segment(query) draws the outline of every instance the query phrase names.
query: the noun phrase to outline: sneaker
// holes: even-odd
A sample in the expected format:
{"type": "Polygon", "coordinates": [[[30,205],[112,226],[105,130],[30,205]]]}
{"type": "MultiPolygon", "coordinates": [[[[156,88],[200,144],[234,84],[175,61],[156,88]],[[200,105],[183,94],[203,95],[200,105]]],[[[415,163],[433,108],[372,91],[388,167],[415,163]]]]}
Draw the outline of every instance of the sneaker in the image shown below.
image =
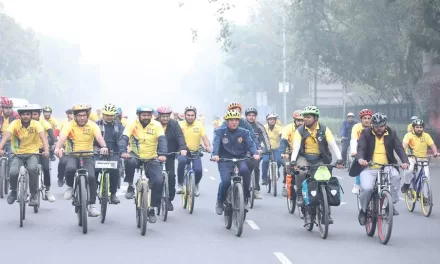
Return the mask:
{"type": "Polygon", "coordinates": [[[282,189],[282,195],[283,197],[287,197],[287,190],[285,186],[283,186],[282,189]]]}
{"type": "Polygon", "coordinates": [[[8,195],[7,200],[8,204],[13,204],[17,199],[17,191],[15,190],[11,190],[8,195]]]}
{"type": "Polygon", "coordinates": [[[92,205],[89,205],[88,210],[88,216],[91,217],[96,217],[100,216],[100,213],[96,208],[94,204],[90,204],[92,205]]]}
{"type": "Polygon", "coordinates": [[[29,205],[30,206],[37,206],[38,204],[38,199],[37,194],[34,194],[30,196],[29,205]]]}
{"type": "Polygon", "coordinates": [[[199,186],[197,183],[195,190],[195,195],[197,198],[200,194],[199,186]]]}
{"type": "Polygon", "coordinates": [[[365,226],[366,220],[366,215],[363,210],[360,210],[358,217],[359,222],[361,226],[365,226]]]}
{"type": "Polygon", "coordinates": [[[403,184],[401,188],[401,192],[405,194],[405,192],[406,194],[410,186],[410,184],[403,184]]]}
{"type": "Polygon", "coordinates": [[[180,183],[176,189],[176,194],[183,194],[183,185],[181,184],[180,183]]]}
{"type": "Polygon", "coordinates": [[[262,183],[262,185],[267,185],[268,184],[267,180],[263,180],[262,183]]]}
{"type": "Polygon", "coordinates": [[[262,199],[263,198],[259,191],[258,190],[254,190],[254,198],[257,199],[262,199]]]}
{"type": "Polygon", "coordinates": [[[72,199],[73,193],[73,188],[71,187],[67,187],[66,191],[64,193],[64,198],[65,200],[69,200],[72,199]]]}
{"type": "Polygon", "coordinates": [[[155,223],[156,221],[156,214],[154,208],[150,208],[148,214],[150,224],[151,223],[155,223]]]}
{"type": "Polygon", "coordinates": [[[63,187],[64,183],[64,180],[62,179],[58,179],[58,187],[63,187]]]}
{"type": "Polygon", "coordinates": [[[128,186],[127,191],[125,195],[125,198],[128,199],[133,199],[134,195],[134,187],[132,186],[128,186]]]}
{"type": "Polygon", "coordinates": [[[111,194],[110,199],[111,203],[114,204],[119,204],[120,202],[121,201],[117,198],[116,194],[111,194]]]}
{"type": "Polygon", "coordinates": [[[300,207],[304,206],[304,199],[302,195],[303,194],[299,195],[297,193],[297,202],[296,200],[298,207],[300,207]]]}
{"type": "Polygon", "coordinates": [[[56,199],[53,194],[49,191],[46,191],[45,194],[47,201],[51,202],[55,202],[56,200],[56,199]]]}
{"type": "Polygon", "coordinates": [[[216,206],[215,208],[216,212],[218,215],[222,215],[224,210],[223,203],[222,203],[219,201],[216,202],[216,206]]]}
{"type": "Polygon", "coordinates": [[[354,184],[354,186],[352,190],[352,193],[355,194],[359,194],[360,190],[360,186],[358,184],[354,184]]]}
{"type": "Polygon", "coordinates": [[[167,206],[166,204],[167,208],[167,211],[173,211],[174,209],[173,205],[171,201],[167,201],[167,206]]]}

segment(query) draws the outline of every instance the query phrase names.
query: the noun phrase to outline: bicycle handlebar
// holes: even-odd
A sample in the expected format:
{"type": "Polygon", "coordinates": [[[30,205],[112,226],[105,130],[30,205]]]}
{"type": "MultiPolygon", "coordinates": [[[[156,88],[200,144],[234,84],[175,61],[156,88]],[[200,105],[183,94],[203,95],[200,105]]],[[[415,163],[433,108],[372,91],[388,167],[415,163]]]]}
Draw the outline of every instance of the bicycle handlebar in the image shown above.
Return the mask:
{"type": "MultiPolygon", "coordinates": [[[[252,157],[248,157],[244,158],[221,158],[217,161],[220,162],[224,162],[231,161],[235,163],[242,161],[244,161],[249,160],[254,158],[252,157]]],[[[217,162],[211,158],[210,161],[217,162]]]]}
{"type": "Polygon", "coordinates": [[[74,151],[70,152],[65,152],[62,154],[67,156],[70,155],[77,155],[79,156],[89,154],[93,154],[96,152],[92,151],[74,151]]]}
{"type": "Polygon", "coordinates": [[[391,167],[400,166],[400,164],[383,164],[374,162],[370,162],[369,161],[368,166],[372,167],[371,166],[377,165],[382,167],[386,167],[393,166],[391,167]]]}

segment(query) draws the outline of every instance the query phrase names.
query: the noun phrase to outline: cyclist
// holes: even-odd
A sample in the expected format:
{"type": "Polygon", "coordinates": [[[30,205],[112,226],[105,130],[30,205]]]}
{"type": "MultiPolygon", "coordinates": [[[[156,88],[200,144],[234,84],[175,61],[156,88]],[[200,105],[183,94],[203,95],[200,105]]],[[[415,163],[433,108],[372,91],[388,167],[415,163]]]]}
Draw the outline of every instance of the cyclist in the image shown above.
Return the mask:
{"type": "MultiPolygon", "coordinates": [[[[196,121],[197,113],[197,109],[192,106],[186,107],[184,112],[185,116],[185,120],[178,122],[182,130],[188,150],[192,152],[199,150],[200,144],[203,140],[204,150],[211,153],[211,145],[209,140],[206,134],[205,128],[201,122],[196,121]]],[[[203,173],[201,157],[191,157],[191,160],[195,176],[195,182],[196,186],[195,195],[198,197],[200,193],[199,186],[203,173]]],[[[187,162],[187,156],[178,156],[178,188],[176,192],[179,193],[183,193],[183,184],[184,172],[187,162]]],[[[188,155],[192,155],[189,152],[188,155]]]]}
{"type": "MultiPolygon", "coordinates": [[[[162,106],[157,109],[159,115],[158,120],[161,124],[165,132],[165,135],[167,139],[168,152],[175,152],[180,151],[180,156],[186,156],[187,152],[187,148],[182,130],[177,121],[170,119],[172,111],[170,107],[166,106],[162,106]]],[[[176,183],[175,164],[175,156],[174,154],[167,157],[166,164],[166,169],[168,172],[168,178],[169,194],[167,206],[168,211],[173,211],[174,208],[172,202],[174,199],[176,193],[176,189],[175,187],[176,183]]]]}
{"type": "Polygon", "coordinates": [[[181,121],[185,120],[185,114],[183,113],[178,113],[177,117],[177,121],[181,121]]]}
{"type": "MultiPolygon", "coordinates": [[[[54,145],[55,141],[54,134],[52,127],[49,122],[40,119],[42,108],[39,104],[33,104],[28,106],[32,109],[32,119],[38,122],[42,125],[44,131],[47,138],[50,149],[52,149],[54,145]]],[[[52,193],[50,191],[51,184],[50,173],[50,160],[43,156],[40,158],[40,162],[43,172],[44,179],[43,180],[46,189],[45,196],[49,202],[55,202],[56,200],[52,193]]],[[[44,146],[42,141],[40,139],[40,153],[44,153],[44,146]]]]}
{"type": "Polygon", "coordinates": [[[342,154],[342,158],[345,164],[347,161],[347,154],[348,148],[350,145],[350,139],[354,125],[358,122],[354,119],[354,114],[350,112],[350,113],[347,114],[347,119],[342,123],[341,128],[341,132],[342,154]]]}
{"type": "MultiPolygon", "coordinates": [[[[291,164],[295,172],[299,167],[309,165],[329,164],[332,160],[332,151],[336,156],[336,163],[338,168],[343,168],[343,163],[341,153],[337,145],[333,135],[329,128],[319,123],[320,111],[316,106],[311,105],[304,108],[302,112],[304,120],[304,124],[297,128],[294,135],[294,143],[291,158],[291,164]]],[[[302,192],[302,182],[304,181],[307,171],[300,170],[295,176],[295,182],[297,189],[297,204],[302,207],[304,203],[302,192]]],[[[332,218],[329,223],[333,223],[332,218]]]]}
{"type": "Polygon", "coordinates": [[[92,112],[92,106],[90,103],[88,106],[89,112],[88,119],[94,122],[98,121],[100,119],[98,115],[94,112],[92,112]]]}
{"type": "MultiPolygon", "coordinates": [[[[365,226],[366,216],[366,208],[371,197],[377,173],[381,167],[377,165],[370,168],[366,167],[370,161],[385,164],[395,164],[397,161],[394,155],[394,150],[402,162],[401,167],[404,170],[408,168],[408,158],[395,131],[387,126],[387,116],[382,113],[375,113],[372,117],[372,126],[364,129],[359,139],[356,157],[359,163],[354,163],[350,171],[350,175],[356,175],[360,173],[361,185],[360,199],[361,207],[358,218],[360,224],[365,226]]],[[[391,185],[391,194],[393,199],[393,203],[399,202],[398,190],[400,183],[400,178],[398,170],[393,167],[387,167],[384,169],[390,173],[391,185]]],[[[393,214],[398,215],[398,211],[394,208],[393,214]]]]}
{"type": "MultiPolygon", "coordinates": [[[[422,119],[416,119],[412,122],[413,130],[415,132],[409,132],[404,136],[403,143],[403,147],[408,150],[408,154],[414,155],[417,159],[427,157],[427,150],[429,146],[436,157],[438,154],[438,150],[432,138],[428,133],[424,132],[425,124],[422,119]]],[[[416,160],[414,157],[409,157],[410,165],[408,171],[404,171],[404,183],[401,189],[401,193],[406,193],[410,185],[411,181],[413,177],[413,173],[416,160]]],[[[425,174],[429,179],[429,168],[427,165],[424,169],[425,174]]],[[[417,175],[419,174],[421,167],[418,167],[417,175]]]]}
{"type": "MultiPolygon", "coordinates": [[[[363,130],[366,128],[371,126],[371,118],[373,114],[374,113],[370,110],[368,109],[364,109],[359,112],[359,117],[361,121],[361,122],[354,125],[352,129],[350,143],[351,157],[355,157],[357,153],[357,149],[358,141],[363,130]]],[[[352,193],[357,194],[359,194],[360,188],[360,176],[358,175],[355,179],[355,183],[353,189],[352,188],[352,193]]]]}
{"type": "Polygon", "coordinates": [[[416,116],[412,116],[411,119],[411,123],[408,124],[407,128],[407,132],[413,132],[413,127],[412,122],[417,119],[419,118],[416,116]]]}
{"type": "Polygon", "coordinates": [[[135,121],[129,123],[125,129],[123,134],[119,140],[119,148],[122,158],[127,159],[125,165],[126,172],[125,181],[129,184],[125,197],[133,200],[134,192],[133,182],[135,169],[140,167],[141,161],[138,159],[153,159],[157,158],[159,161],[153,160],[148,162],[144,168],[146,175],[148,174],[151,191],[151,208],[148,213],[150,222],[157,222],[153,206],[157,208],[160,204],[162,193],[163,184],[162,167],[159,162],[165,162],[167,157],[157,153],[167,153],[168,147],[164,131],[160,123],[152,119],[154,109],[148,106],[141,105],[135,110],[138,117],[135,121]],[[127,149],[129,143],[132,149],[129,154],[127,149]]]}
{"type": "MultiPolygon", "coordinates": [[[[59,159],[58,167],[58,171],[57,175],[58,179],[58,187],[62,187],[64,184],[64,176],[66,164],[66,160],[65,157],[63,157],[59,159]]],[[[67,109],[65,112],[67,119],[63,122],[62,122],[60,126],[60,130],[64,129],[62,128],[68,125],[68,123],[74,119],[74,117],[72,109],[67,109]]],[[[60,135],[56,135],[57,137],[60,135]]]]}
{"type": "MultiPolygon", "coordinates": [[[[54,134],[58,134],[59,130],[58,129],[59,124],[57,120],[52,116],[53,109],[49,106],[45,106],[43,109],[43,116],[40,117],[41,120],[46,120],[51,125],[54,132],[54,134]]],[[[55,158],[54,153],[52,149],[50,149],[50,159],[51,161],[55,161],[55,158]]]]}
{"type": "MultiPolygon", "coordinates": [[[[274,158],[277,164],[277,175],[273,176],[279,178],[279,169],[282,165],[281,160],[281,153],[279,149],[281,139],[282,127],[275,122],[279,119],[277,115],[273,113],[269,113],[266,117],[267,122],[264,126],[269,138],[271,148],[274,152],[274,158]]],[[[263,162],[262,163],[262,185],[267,185],[269,179],[268,178],[269,161],[270,157],[267,154],[262,157],[263,162]]]]}
{"type": "Polygon", "coordinates": [[[99,119],[102,119],[102,109],[96,109],[96,113],[99,119]]]}
{"type": "MultiPolygon", "coordinates": [[[[1,134],[0,138],[4,136],[10,123],[17,119],[21,119],[17,112],[14,112],[12,108],[13,108],[13,104],[12,100],[2,95],[1,100],[1,108],[2,112],[0,116],[0,120],[1,134]]],[[[11,146],[11,142],[7,141],[5,146],[5,150],[8,154],[9,158],[10,161],[12,157],[11,146]]]]}
{"type": "Polygon", "coordinates": [[[218,116],[214,116],[214,118],[212,124],[214,129],[219,128],[221,124],[220,118],[218,116]]]}
{"type": "MultiPolygon", "coordinates": [[[[304,124],[304,119],[302,115],[302,111],[300,110],[296,110],[293,114],[292,116],[294,120],[294,122],[284,127],[281,135],[280,150],[281,156],[284,160],[289,159],[289,151],[286,149],[289,148],[290,152],[293,150],[293,146],[294,134],[297,128],[302,125],[304,124]]],[[[285,184],[286,184],[286,180],[287,172],[285,168],[284,173],[284,178],[283,183],[284,183],[282,191],[282,195],[286,197],[287,195],[287,190],[285,184]]]]}
{"type": "MultiPolygon", "coordinates": [[[[245,116],[246,120],[252,127],[255,133],[255,135],[258,139],[258,141],[264,144],[265,149],[271,149],[270,142],[265,126],[256,120],[258,113],[257,109],[253,108],[247,108],[245,111],[245,116]]],[[[254,194],[256,199],[262,199],[262,195],[260,193],[260,183],[259,185],[260,177],[260,160],[248,160],[247,162],[250,173],[254,170],[255,180],[256,184],[254,194]]],[[[256,146],[259,154],[261,155],[263,151],[262,150],[261,146],[256,146]]]]}
{"type": "MultiPolygon", "coordinates": [[[[224,118],[227,123],[227,127],[215,130],[214,135],[213,145],[212,160],[217,161],[221,158],[245,158],[249,152],[252,154],[254,159],[258,160],[260,157],[255,145],[250,136],[250,132],[247,130],[239,127],[241,116],[240,112],[230,110],[225,114],[224,118]]],[[[216,205],[216,213],[220,216],[223,212],[223,204],[227,196],[226,192],[231,184],[231,173],[234,166],[232,162],[219,162],[218,167],[221,179],[219,186],[216,205]]],[[[248,167],[245,161],[242,161],[238,163],[239,173],[243,178],[243,187],[245,202],[247,207],[247,201],[250,196],[249,190],[250,174],[248,167]]]]}
{"type": "MultiPolygon", "coordinates": [[[[124,130],[123,126],[120,122],[115,120],[116,110],[116,106],[113,104],[106,104],[102,111],[102,119],[96,122],[100,130],[105,142],[109,149],[114,152],[109,158],[108,160],[119,161],[119,151],[118,141],[122,134],[124,130]]],[[[110,183],[110,194],[111,192],[110,200],[112,204],[117,204],[121,202],[116,195],[118,184],[118,177],[120,177],[118,169],[109,169],[110,183]]],[[[95,177],[97,181],[99,173],[101,173],[102,169],[95,169],[95,177]]],[[[96,139],[94,141],[95,150],[99,150],[100,146],[96,139]]],[[[99,160],[101,158],[99,155],[95,155],[95,160],[99,160]]]]}
{"type": "MultiPolygon", "coordinates": [[[[66,151],[93,151],[93,144],[95,137],[101,147],[100,153],[104,155],[108,154],[108,149],[104,140],[96,123],[88,119],[90,113],[90,109],[88,105],[78,104],[72,107],[74,118],[74,120],[65,125],[60,133],[60,136],[55,148],[55,154],[61,159],[63,156],[64,149],[62,149],[63,144],[67,141],[66,147],[66,151]]],[[[97,191],[97,185],[95,177],[95,164],[92,153],[91,155],[84,156],[84,166],[88,173],[89,197],[89,202],[88,215],[91,217],[96,217],[100,215],[100,212],[95,207],[97,191]]],[[[72,199],[73,191],[74,176],[78,167],[78,156],[65,156],[66,165],[65,170],[65,177],[67,188],[64,194],[64,199],[68,200],[72,199]]]]}
{"type": "MultiPolygon", "coordinates": [[[[228,107],[228,111],[232,110],[240,113],[240,118],[239,127],[243,128],[249,131],[252,139],[257,147],[260,146],[260,142],[258,140],[252,127],[246,120],[246,119],[241,117],[242,109],[242,105],[238,103],[231,103],[228,107]]],[[[221,128],[225,128],[227,127],[227,123],[225,120],[221,126],[221,128]]]]}
{"type": "Polygon", "coordinates": [[[17,110],[20,118],[11,122],[6,131],[0,143],[0,155],[4,154],[3,150],[7,141],[11,138],[11,149],[13,154],[30,154],[25,156],[13,156],[10,165],[9,177],[10,183],[10,192],[7,198],[8,204],[13,204],[17,199],[17,184],[20,167],[25,163],[29,174],[29,188],[31,196],[28,205],[33,206],[37,204],[38,180],[38,156],[32,153],[39,154],[40,144],[40,140],[42,141],[44,150],[42,154],[45,158],[49,158],[49,146],[43,127],[39,122],[32,119],[32,108],[28,106],[24,106],[17,110]]]}

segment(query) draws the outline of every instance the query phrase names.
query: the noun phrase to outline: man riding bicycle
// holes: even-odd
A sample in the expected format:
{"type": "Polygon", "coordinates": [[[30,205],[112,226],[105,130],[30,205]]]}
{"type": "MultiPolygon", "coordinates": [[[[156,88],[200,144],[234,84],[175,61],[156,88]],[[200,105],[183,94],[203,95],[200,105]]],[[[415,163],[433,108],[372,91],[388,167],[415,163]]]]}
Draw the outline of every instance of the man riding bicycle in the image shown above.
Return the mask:
{"type": "Polygon", "coordinates": [[[354,118],[354,114],[350,112],[350,113],[347,114],[347,119],[343,122],[341,126],[342,150],[342,158],[344,163],[348,162],[347,161],[347,152],[350,145],[350,141],[352,132],[354,126],[357,122],[354,118]]]}
{"type": "MultiPolygon", "coordinates": [[[[12,100],[7,97],[3,96],[1,98],[1,106],[0,123],[1,133],[0,138],[4,136],[10,123],[11,123],[15,120],[20,118],[17,112],[14,112],[12,108],[13,108],[13,104],[12,100]]],[[[10,141],[6,141],[5,151],[9,153],[7,158],[11,159],[12,156],[11,147],[10,141]]]]}
{"type": "MultiPolygon", "coordinates": [[[[361,134],[358,144],[356,158],[359,162],[355,162],[350,170],[350,175],[360,175],[361,183],[360,201],[361,207],[358,218],[360,224],[365,226],[366,218],[366,209],[371,198],[377,174],[381,167],[378,164],[368,168],[369,162],[373,162],[383,164],[396,164],[397,161],[394,155],[394,150],[402,162],[401,169],[407,169],[409,161],[396,132],[387,126],[387,116],[382,113],[375,113],[372,117],[372,127],[365,128],[361,134]]],[[[391,195],[393,199],[393,203],[399,202],[398,190],[400,183],[399,171],[394,167],[386,167],[385,170],[390,173],[391,187],[391,195]]],[[[398,215],[397,209],[393,208],[393,214],[398,215]]]]}
{"type": "Polygon", "coordinates": [[[22,154],[30,154],[25,156],[13,156],[10,165],[10,169],[9,173],[10,177],[10,192],[7,198],[8,204],[13,204],[17,199],[17,184],[20,167],[26,162],[27,170],[29,174],[29,188],[31,196],[29,202],[29,206],[35,206],[38,202],[37,198],[38,186],[38,163],[39,157],[36,155],[32,155],[39,153],[40,145],[40,140],[42,141],[44,150],[42,154],[45,158],[49,158],[49,147],[46,135],[42,126],[39,122],[32,119],[32,111],[35,110],[28,106],[25,106],[17,110],[20,118],[13,121],[8,127],[0,143],[0,155],[4,154],[3,150],[7,141],[11,138],[11,149],[13,154],[21,155],[22,154]]]}
{"type": "MultiPolygon", "coordinates": [[[[100,154],[104,155],[108,154],[108,149],[100,130],[96,123],[88,119],[90,112],[89,106],[82,104],[78,104],[73,107],[74,120],[65,125],[60,133],[60,136],[55,148],[55,154],[61,159],[63,156],[64,149],[62,149],[63,144],[67,141],[66,147],[66,151],[70,152],[83,151],[94,151],[93,143],[95,138],[101,147],[100,154]]],[[[95,162],[93,158],[93,154],[89,154],[83,156],[84,166],[87,171],[87,176],[90,194],[88,213],[89,217],[96,217],[100,215],[100,212],[95,207],[97,192],[97,185],[95,177],[95,162]]],[[[67,188],[64,194],[64,199],[68,200],[72,200],[74,177],[78,167],[79,158],[73,155],[65,157],[66,164],[65,173],[65,177],[67,188]]]]}
{"type": "Polygon", "coordinates": [[[163,184],[162,167],[160,162],[166,162],[166,156],[157,153],[168,153],[167,141],[161,124],[152,118],[154,109],[150,107],[142,105],[135,110],[138,117],[134,122],[130,122],[125,128],[123,134],[119,140],[119,150],[121,157],[127,159],[125,165],[126,172],[125,181],[129,184],[126,195],[126,199],[133,199],[134,193],[133,181],[135,170],[141,166],[141,159],[147,160],[151,160],[146,163],[144,168],[145,172],[149,179],[149,183],[151,190],[151,207],[148,213],[151,224],[157,221],[154,208],[160,206],[163,184]],[[131,152],[127,153],[128,144],[130,144],[131,152]]]}
{"type": "MultiPolygon", "coordinates": [[[[172,112],[171,108],[167,106],[162,106],[157,109],[159,115],[158,120],[164,128],[166,139],[167,137],[168,152],[176,152],[180,151],[181,156],[186,156],[187,152],[187,148],[182,130],[177,121],[170,119],[172,112]]],[[[167,206],[167,211],[173,211],[174,208],[172,202],[174,199],[176,193],[176,189],[175,187],[176,183],[175,164],[175,154],[167,156],[166,165],[166,169],[168,172],[168,178],[169,194],[167,206]]]]}
{"type": "MultiPolygon", "coordinates": [[[[227,123],[227,127],[216,129],[214,133],[212,160],[217,162],[221,158],[245,158],[249,152],[252,154],[254,159],[259,160],[260,157],[256,148],[255,143],[251,140],[250,132],[245,129],[239,127],[239,123],[242,115],[236,111],[229,111],[225,114],[224,118],[227,123]]],[[[223,204],[227,196],[227,191],[231,184],[231,175],[234,165],[232,162],[219,162],[218,165],[221,181],[219,185],[216,206],[216,213],[220,216],[223,212],[223,204]]],[[[250,196],[249,188],[250,178],[250,173],[245,160],[238,163],[239,173],[243,178],[243,187],[245,202],[247,206],[247,201],[250,196]]]]}
{"type": "MultiPolygon", "coordinates": [[[[102,120],[98,120],[96,123],[100,130],[105,142],[109,149],[114,152],[108,154],[112,155],[105,160],[118,161],[120,160],[118,141],[121,136],[122,136],[124,129],[121,123],[115,119],[116,111],[116,106],[113,104],[106,104],[101,112],[102,116],[102,120]]],[[[117,204],[121,202],[116,195],[118,184],[119,176],[119,168],[117,169],[106,169],[109,173],[110,181],[110,194],[111,192],[110,200],[112,204],[117,204]]],[[[95,169],[95,177],[97,181],[99,175],[102,171],[102,169],[95,169]]],[[[100,147],[99,143],[95,140],[94,142],[95,150],[98,150],[100,147]]],[[[95,160],[98,160],[102,158],[99,155],[95,155],[95,160]]],[[[118,162],[118,168],[120,165],[118,162]]]]}

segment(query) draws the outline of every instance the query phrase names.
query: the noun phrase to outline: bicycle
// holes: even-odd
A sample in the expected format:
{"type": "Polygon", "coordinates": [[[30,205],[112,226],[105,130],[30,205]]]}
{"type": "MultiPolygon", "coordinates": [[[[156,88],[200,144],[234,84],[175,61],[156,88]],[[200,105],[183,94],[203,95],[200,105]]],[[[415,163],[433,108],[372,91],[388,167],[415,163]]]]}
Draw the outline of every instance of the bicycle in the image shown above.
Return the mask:
{"type": "MultiPolygon", "coordinates": [[[[306,181],[315,182],[316,190],[310,191],[312,196],[314,192],[317,193],[313,196],[316,198],[307,205],[306,204],[307,197],[304,197],[305,202],[304,205],[300,207],[300,211],[304,217],[304,226],[306,230],[311,231],[313,230],[314,224],[319,227],[320,235],[322,239],[326,239],[328,236],[330,221],[330,208],[327,189],[328,189],[328,184],[332,177],[329,167],[333,168],[337,166],[330,164],[318,164],[316,165],[312,165],[302,166],[299,168],[300,170],[309,171],[310,168],[317,168],[313,174],[307,173],[306,178],[303,184],[308,184],[306,181]]],[[[306,192],[303,186],[303,194],[306,192]]]]}
{"type": "MultiPolygon", "coordinates": [[[[162,220],[165,221],[167,220],[168,210],[167,204],[168,204],[169,199],[169,195],[168,172],[166,169],[166,164],[164,161],[162,164],[162,173],[164,182],[163,186],[161,202],[161,206],[158,209],[157,215],[160,215],[162,220]]],[[[175,154],[179,154],[181,152],[170,152],[172,153],[158,154],[167,156],[175,154]]]]}
{"type": "Polygon", "coordinates": [[[121,185],[121,180],[125,178],[125,162],[123,158],[120,158],[119,163],[120,164],[119,167],[119,175],[118,180],[117,189],[120,189],[121,185]]]}
{"type": "Polygon", "coordinates": [[[6,195],[7,195],[9,190],[9,173],[8,175],[9,169],[9,164],[8,153],[3,153],[5,154],[1,157],[0,158],[0,198],[3,199],[5,194],[6,195]]]}
{"type": "Polygon", "coordinates": [[[87,234],[88,230],[87,215],[87,207],[89,199],[90,193],[88,181],[88,172],[85,167],[83,157],[89,157],[95,153],[92,151],[75,151],[73,152],[67,152],[63,154],[66,156],[74,156],[78,158],[78,168],[75,173],[74,180],[74,184],[72,199],[72,204],[75,208],[75,212],[78,218],[78,225],[82,227],[83,234],[87,234]]]}
{"type": "Polygon", "coordinates": [[[262,154],[265,155],[270,155],[269,167],[268,180],[266,187],[267,189],[267,193],[271,193],[272,187],[273,184],[273,196],[276,197],[277,195],[277,188],[278,172],[279,174],[277,162],[275,161],[274,154],[275,150],[270,150],[262,154]]]}
{"type": "MultiPolygon", "coordinates": [[[[104,223],[106,218],[107,206],[112,201],[108,198],[111,196],[110,191],[110,174],[108,170],[113,169],[113,170],[118,169],[118,161],[109,160],[111,154],[106,155],[101,155],[101,159],[95,161],[95,169],[102,169],[98,179],[99,185],[98,199],[99,199],[101,210],[101,223],[104,223]]],[[[114,154],[119,154],[117,153],[111,153],[114,154]]]]}
{"type": "Polygon", "coordinates": [[[142,159],[135,157],[136,159],[140,160],[141,164],[139,169],[140,173],[140,178],[136,181],[135,195],[134,204],[135,202],[137,228],[140,228],[140,232],[142,236],[145,236],[147,227],[147,222],[153,223],[149,216],[149,212],[151,208],[151,193],[149,183],[149,179],[146,174],[145,167],[148,162],[153,161],[157,161],[157,158],[151,159],[142,159]]]}
{"type": "Polygon", "coordinates": [[[377,173],[376,180],[375,184],[373,188],[373,194],[368,203],[368,206],[366,210],[366,222],[365,226],[367,235],[371,237],[375,234],[376,224],[379,229],[378,234],[379,240],[382,244],[386,244],[390,241],[391,236],[393,221],[393,213],[394,209],[391,194],[391,190],[390,171],[384,172],[385,167],[392,167],[399,166],[396,164],[382,164],[371,162],[370,161],[369,166],[378,165],[382,167],[380,169],[377,173]],[[387,218],[388,227],[385,233],[382,229],[385,218],[387,218]],[[386,200],[387,204],[384,203],[386,200]]]}
{"type": "Polygon", "coordinates": [[[354,159],[351,155],[351,147],[349,146],[347,150],[346,163],[347,172],[348,170],[349,172],[352,165],[354,159]]]}
{"type": "Polygon", "coordinates": [[[198,159],[198,158],[203,156],[202,150],[204,149],[200,148],[199,150],[189,152],[190,155],[185,157],[187,160],[184,175],[182,202],[183,209],[187,209],[190,214],[192,214],[194,210],[196,185],[195,180],[195,173],[192,166],[192,160],[198,159]]]}
{"type": "Polygon", "coordinates": [[[220,158],[218,162],[233,162],[234,166],[231,179],[231,185],[227,191],[227,196],[223,206],[224,206],[224,218],[226,230],[232,228],[232,224],[234,221],[234,226],[236,229],[235,236],[240,237],[243,231],[243,226],[246,215],[245,203],[243,187],[243,177],[239,175],[238,162],[245,161],[251,159],[250,157],[238,159],[236,158],[229,159],[227,158],[220,158]]]}
{"type": "Polygon", "coordinates": [[[295,175],[290,172],[290,163],[289,161],[285,161],[285,168],[287,175],[286,174],[287,195],[286,200],[287,198],[287,206],[288,212],[293,215],[296,209],[296,194],[295,175]]]}
{"type": "Polygon", "coordinates": [[[416,161],[414,166],[413,177],[410,186],[405,194],[405,200],[409,213],[414,211],[417,200],[420,200],[421,208],[423,213],[425,217],[429,217],[432,211],[433,201],[432,194],[432,190],[430,186],[430,182],[428,178],[425,174],[424,168],[429,165],[431,157],[420,157],[418,158],[413,155],[408,155],[408,157],[413,157],[416,161]],[[417,171],[420,166],[420,173],[416,176],[417,171]],[[425,191],[427,192],[425,197],[425,191]],[[427,208],[424,207],[427,206],[427,208]]]}

